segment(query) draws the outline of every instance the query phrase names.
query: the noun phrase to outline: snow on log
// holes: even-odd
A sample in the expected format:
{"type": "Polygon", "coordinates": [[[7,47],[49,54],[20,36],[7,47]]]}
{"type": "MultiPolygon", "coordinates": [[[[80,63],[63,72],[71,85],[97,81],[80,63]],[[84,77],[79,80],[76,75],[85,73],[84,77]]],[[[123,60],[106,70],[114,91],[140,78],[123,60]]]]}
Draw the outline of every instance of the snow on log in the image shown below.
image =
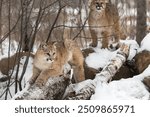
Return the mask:
{"type": "Polygon", "coordinates": [[[89,100],[91,96],[91,95],[95,93],[96,84],[94,84],[93,80],[85,80],[85,81],[75,84],[69,84],[71,85],[67,87],[66,92],[64,95],[64,98],[62,99],[69,100],[89,100]]]}
{"type": "Polygon", "coordinates": [[[103,82],[108,82],[112,80],[112,78],[120,68],[127,59],[128,58],[129,50],[129,46],[124,44],[119,48],[121,49],[117,52],[116,57],[109,62],[107,66],[106,64],[106,68],[105,66],[102,71],[98,74],[96,76],[94,80],[96,82],[100,81],[103,82]]]}
{"type": "Polygon", "coordinates": [[[116,57],[110,61],[106,67],[104,67],[102,71],[98,74],[96,76],[94,80],[84,81],[80,83],[75,86],[71,86],[74,87],[73,90],[72,90],[66,94],[65,99],[70,100],[83,100],[90,99],[90,98],[95,92],[96,85],[99,84],[100,86],[100,84],[109,82],[115,74],[120,68],[127,59],[127,58],[129,54],[129,45],[123,44],[122,44],[116,55],[116,57]],[[82,87],[79,86],[81,85],[82,87]]]}
{"type": "Polygon", "coordinates": [[[70,81],[67,77],[65,80],[64,76],[59,76],[61,77],[49,78],[48,81],[45,86],[41,87],[40,88],[33,84],[31,87],[28,83],[26,86],[24,90],[20,92],[19,92],[11,99],[16,100],[52,100],[56,99],[54,100],[60,99],[62,98],[67,86],[69,85],[69,81],[70,81]]]}

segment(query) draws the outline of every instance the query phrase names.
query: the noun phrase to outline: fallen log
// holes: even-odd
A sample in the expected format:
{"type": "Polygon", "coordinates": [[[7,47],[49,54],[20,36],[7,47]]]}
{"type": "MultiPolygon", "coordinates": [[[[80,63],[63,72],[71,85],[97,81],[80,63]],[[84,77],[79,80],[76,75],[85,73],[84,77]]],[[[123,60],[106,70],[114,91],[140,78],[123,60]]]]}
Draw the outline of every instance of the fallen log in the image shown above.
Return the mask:
{"type": "Polygon", "coordinates": [[[15,95],[12,99],[15,100],[55,100],[62,99],[62,98],[67,86],[69,85],[69,81],[70,81],[67,77],[65,80],[64,76],[59,76],[61,77],[49,78],[49,79],[46,84],[45,86],[39,87],[34,84],[32,86],[28,84],[27,84],[25,89],[15,95]]]}
{"type": "Polygon", "coordinates": [[[91,80],[87,83],[84,83],[88,81],[84,81],[80,83],[75,86],[69,86],[74,88],[69,92],[67,93],[69,94],[66,94],[64,99],[71,100],[85,100],[90,99],[91,96],[95,93],[95,89],[97,84],[100,85],[100,84],[109,82],[113,79],[112,78],[120,68],[127,59],[129,52],[129,45],[127,45],[123,44],[120,48],[116,55],[116,57],[110,61],[106,67],[104,67],[102,71],[98,74],[96,76],[94,79],[95,80],[91,80]],[[80,88],[76,88],[81,86],[78,85],[82,84],[81,85],[83,84],[84,86],[80,88]],[[75,95],[72,95],[73,94],[75,95]]]}

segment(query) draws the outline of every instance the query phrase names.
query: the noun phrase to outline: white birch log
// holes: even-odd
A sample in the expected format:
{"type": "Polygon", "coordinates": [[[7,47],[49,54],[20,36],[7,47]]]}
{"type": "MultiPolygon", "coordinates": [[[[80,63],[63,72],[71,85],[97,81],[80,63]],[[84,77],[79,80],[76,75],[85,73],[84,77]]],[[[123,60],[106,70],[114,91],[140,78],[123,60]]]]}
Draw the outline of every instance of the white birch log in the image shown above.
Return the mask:
{"type": "Polygon", "coordinates": [[[65,99],[70,100],[79,100],[84,99],[82,100],[90,99],[91,96],[95,93],[95,89],[97,84],[107,83],[107,82],[111,81],[112,78],[115,74],[120,68],[127,59],[129,52],[129,45],[127,45],[123,44],[120,48],[116,55],[116,57],[110,61],[108,65],[105,67],[103,69],[99,74],[97,74],[94,80],[90,80],[88,83],[83,83],[88,81],[84,81],[78,84],[76,85],[78,86],[72,86],[75,87],[75,88],[71,90],[67,95],[66,93],[65,99]],[[80,84],[83,85],[81,84],[85,85],[81,88],[77,90],[76,89],[80,84]],[[73,93],[74,95],[71,94],[73,93]]]}
{"type": "Polygon", "coordinates": [[[25,86],[27,87],[22,91],[16,94],[12,99],[15,100],[55,100],[60,99],[62,98],[67,86],[69,85],[69,79],[65,79],[62,75],[61,77],[51,78],[49,78],[49,79],[45,86],[41,87],[40,88],[35,85],[30,86],[29,84],[25,86]]]}

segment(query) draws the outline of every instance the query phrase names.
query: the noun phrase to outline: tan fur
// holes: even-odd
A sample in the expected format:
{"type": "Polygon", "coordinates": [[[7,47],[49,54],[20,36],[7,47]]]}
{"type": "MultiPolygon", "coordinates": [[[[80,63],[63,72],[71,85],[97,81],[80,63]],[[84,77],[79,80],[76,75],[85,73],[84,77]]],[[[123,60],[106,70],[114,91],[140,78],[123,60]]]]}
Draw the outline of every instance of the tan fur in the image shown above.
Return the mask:
{"type": "Polygon", "coordinates": [[[13,55],[9,57],[11,58],[4,58],[0,60],[0,70],[4,75],[8,75],[9,71],[10,70],[14,68],[15,66],[16,65],[17,65],[20,60],[21,57],[25,56],[29,56],[33,57],[35,56],[31,53],[25,52],[19,52],[21,53],[16,53],[13,55]]]}
{"type": "Polygon", "coordinates": [[[76,82],[80,82],[84,80],[85,79],[84,74],[84,70],[83,65],[84,59],[81,51],[77,44],[72,40],[66,39],[65,38],[64,42],[55,42],[57,43],[49,42],[48,44],[42,45],[38,48],[37,52],[36,52],[33,64],[33,75],[30,81],[31,84],[36,83],[36,85],[40,86],[44,85],[47,81],[49,77],[55,77],[63,74],[63,69],[64,65],[68,62],[73,67],[75,80],[76,82]]]}
{"type": "MultiPolygon", "coordinates": [[[[110,3],[109,2],[108,0],[91,0],[90,5],[89,19],[88,21],[90,28],[89,28],[91,33],[92,41],[91,46],[96,47],[98,42],[98,39],[102,38],[102,48],[108,48],[109,46],[109,41],[114,39],[116,40],[112,43],[118,43],[119,40],[121,35],[120,29],[119,18],[118,12],[116,7],[110,3]]],[[[125,38],[124,36],[123,38],[125,38]]]]}

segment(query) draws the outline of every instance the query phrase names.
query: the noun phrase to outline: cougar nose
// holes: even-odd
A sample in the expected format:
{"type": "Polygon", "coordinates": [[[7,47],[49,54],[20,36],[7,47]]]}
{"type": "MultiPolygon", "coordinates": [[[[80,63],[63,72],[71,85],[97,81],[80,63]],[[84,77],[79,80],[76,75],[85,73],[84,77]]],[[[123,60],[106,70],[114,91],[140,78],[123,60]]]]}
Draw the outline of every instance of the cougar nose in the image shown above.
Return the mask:
{"type": "Polygon", "coordinates": [[[97,1],[96,5],[96,9],[99,10],[101,10],[102,4],[103,3],[98,3],[97,1]]]}

